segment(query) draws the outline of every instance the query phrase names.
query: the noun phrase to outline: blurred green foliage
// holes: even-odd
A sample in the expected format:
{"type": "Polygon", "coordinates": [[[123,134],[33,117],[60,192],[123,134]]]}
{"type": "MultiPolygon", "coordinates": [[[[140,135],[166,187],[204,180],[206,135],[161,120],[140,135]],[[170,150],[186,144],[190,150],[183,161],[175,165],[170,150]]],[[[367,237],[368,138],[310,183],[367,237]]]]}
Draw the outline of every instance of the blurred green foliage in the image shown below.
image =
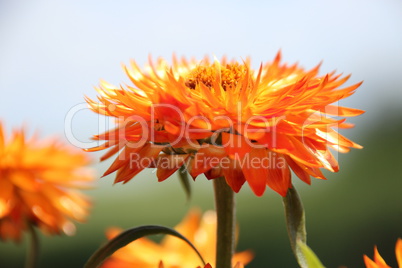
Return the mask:
{"type": "MultiPolygon", "coordinates": [[[[382,256],[392,267],[396,267],[394,248],[397,238],[402,236],[402,156],[402,119],[388,117],[388,121],[376,122],[376,129],[369,133],[362,133],[353,139],[364,146],[364,150],[352,150],[349,154],[339,155],[341,169],[338,174],[326,173],[328,181],[313,179],[311,187],[293,178],[305,206],[308,243],[326,267],[338,267],[343,265],[349,268],[364,267],[362,255],[372,256],[374,245],[377,245],[382,256]]],[[[62,268],[81,267],[97,247],[106,241],[104,234],[106,228],[112,226],[127,228],[147,224],[158,224],[172,227],[180,221],[190,207],[197,206],[204,210],[213,209],[212,183],[201,177],[192,183],[193,191],[192,199],[188,201],[179,181],[178,177],[174,176],[161,183],[157,183],[156,175],[147,170],[125,185],[112,185],[113,177],[100,178],[98,188],[87,192],[93,197],[93,209],[87,224],[78,224],[76,236],[70,237],[61,236],[53,237],[41,235],[41,245],[40,268],[62,268]]],[[[268,189],[262,198],[254,196],[246,184],[237,196],[237,212],[240,231],[238,250],[252,249],[256,258],[246,267],[250,268],[283,267],[297,267],[287,236],[282,201],[279,195],[268,189]]],[[[25,237],[20,246],[10,242],[0,244],[0,267],[7,268],[23,267],[27,242],[25,237]]],[[[99,172],[105,171],[110,162],[96,165],[99,172]]]]}

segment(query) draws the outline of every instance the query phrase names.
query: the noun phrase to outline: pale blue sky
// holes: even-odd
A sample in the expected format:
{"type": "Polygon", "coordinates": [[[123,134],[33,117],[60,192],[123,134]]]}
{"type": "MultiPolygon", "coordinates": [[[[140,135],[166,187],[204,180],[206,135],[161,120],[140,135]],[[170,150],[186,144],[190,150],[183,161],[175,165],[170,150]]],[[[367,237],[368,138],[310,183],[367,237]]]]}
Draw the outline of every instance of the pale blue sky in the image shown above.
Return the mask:
{"type": "MultiPolygon", "coordinates": [[[[161,56],[169,59],[174,51],[179,55],[201,57],[206,54],[223,55],[236,58],[251,56],[255,65],[272,59],[280,48],[285,60],[291,63],[297,61],[306,68],[311,68],[323,59],[322,72],[337,70],[346,74],[353,73],[351,83],[366,80],[356,94],[340,104],[368,110],[367,114],[352,121],[362,125],[356,130],[368,128],[378,113],[402,104],[402,1],[357,0],[325,1],[316,0],[296,1],[134,1],[103,1],[3,0],[0,4],[0,118],[6,122],[8,128],[27,123],[30,128],[39,129],[41,133],[63,135],[65,117],[69,110],[76,105],[82,103],[84,94],[95,98],[94,87],[101,78],[115,84],[128,81],[119,66],[133,58],[143,65],[150,52],[154,57],[161,56]]],[[[82,110],[73,119],[73,130],[78,139],[85,141],[97,128],[96,116],[86,110],[82,110]]]]}

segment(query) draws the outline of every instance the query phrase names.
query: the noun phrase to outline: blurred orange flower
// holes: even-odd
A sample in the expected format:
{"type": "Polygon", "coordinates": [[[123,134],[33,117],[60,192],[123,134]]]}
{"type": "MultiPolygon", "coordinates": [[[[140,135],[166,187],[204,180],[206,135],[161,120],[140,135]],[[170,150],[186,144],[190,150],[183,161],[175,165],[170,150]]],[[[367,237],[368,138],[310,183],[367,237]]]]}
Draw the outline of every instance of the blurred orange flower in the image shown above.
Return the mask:
{"type": "Polygon", "coordinates": [[[74,233],[75,227],[71,220],[83,221],[87,215],[90,204],[87,198],[77,190],[84,187],[88,187],[94,178],[91,170],[83,167],[90,162],[87,157],[80,151],[74,151],[56,141],[39,141],[35,138],[26,139],[23,129],[14,131],[10,139],[7,141],[0,121],[0,238],[4,240],[11,239],[19,242],[22,232],[27,229],[27,224],[33,224],[46,233],[54,234],[63,232],[69,235],[74,233]]]}
{"type": "MultiPolygon", "coordinates": [[[[241,263],[237,263],[234,267],[235,268],[244,268],[244,267],[241,263]]],[[[160,261],[159,267],[157,268],[165,268],[162,261],[161,263],[160,261]]],[[[209,263],[205,265],[204,268],[213,268],[209,263]]],[[[201,266],[196,267],[199,268],[201,268],[201,266]]]]}
{"type": "MultiPolygon", "coordinates": [[[[197,267],[201,262],[200,258],[188,244],[178,238],[171,236],[166,236],[159,244],[146,238],[139,239],[116,251],[111,257],[103,263],[102,268],[131,268],[135,267],[146,268],[155,268],[159,267],[168,268],[182,268],[197,267]]],[[[193,209],[187,215],[175,228],[175,229],[190,241],[197,249],[203,257],[206,263],[215,263],[216,237],[216,230],[217,226],[216,219],[216,213],[212,211],[205,212],[202,218],[198,210],[193,209]]],[[[242,267],[240,263],[245,264],[249,263],[253,259],[253,254],[249,251],[242,251],[244,252],[235,253],[232,260],[234,264],[239,263],[236,268],[242,267]]],[[[120,233],[121,229],[115,228],[111,228],[107,230],[107,239],[112,239],[120,233]]]]}
{"type": "Polygon", "coordinates": [[[284,197],[291,186],[291,168],[302,181],[311,184],[310,176],[325,179],[319,168],[337,172],[339,168],[337,161],[328,148],[344,153],[361,146],[340,135],[334,128],[349,128],[354,125],[345,122],[345,117],[361,115],[364,111],[339,106],[333,103],[352,95],[361,83],[339,88],[349,79],[333,72],[322,76],[318,76],[319,66],[307,71],[295,64],[290,66],[281,62],[280,52],[272,62],[262,64],[258,70],[251,69],[249,60],[238,62],[225,59],[212,61],[207,57],[199,61],[174,58],[171,66],[161,58],[155,64],[151,59],[143,71],[134,63],[124,68],[134,87],[127,85],[117,87],[103,81],[97,90],[99,94],[98,101],[87,98],[87,102],[94,112],[116,118],[118,125],[116,129],[94,136],[95,140],[107,142],[88,151],[110,149],[100,160],[105,160],[121,151],[104,176],[117,171],[115,182],[127,182],[145,168],[157,168],[158,181],[164,181],[184,164],[194,178],[203,173],[209,179],[223,176],[234,191],[238,192],[246,180],[257,196],[263,195],[267,185],[284,197]]]}
{"type": "MultiPolygon", "coordinates": [[[[390,268],[392,267],[388,266],[377,250],[377,246],[374,249],[374,261],[365,255],[364,256],[364,260],[366,267],[367,268],[390,268]]],[[[399,268],[402,268],[402,239],[398,238],[396,245],[395,250],[396,257],[399,268]]]]}

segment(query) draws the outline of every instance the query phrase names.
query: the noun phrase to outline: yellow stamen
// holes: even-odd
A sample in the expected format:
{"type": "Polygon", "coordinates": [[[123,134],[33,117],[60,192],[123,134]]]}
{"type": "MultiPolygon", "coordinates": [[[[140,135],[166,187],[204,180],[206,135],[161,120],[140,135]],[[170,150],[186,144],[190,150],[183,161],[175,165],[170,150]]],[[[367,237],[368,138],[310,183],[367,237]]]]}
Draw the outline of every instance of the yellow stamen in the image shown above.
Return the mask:
{"type": "MultiPolygon", "coordinates": [[[[201,83],[208,87],[213,87],[213,82],[216,78],[216,70],[215,66],[211,65],[212,66],[198,66],[191,70],[185,83],[186,86],[194,90],[198,84],[201,83]]],[[[221,85],[224,90],[226,90],[229,88],[235,88],[239,82],[243,79],[246,73],[246,66],[238,63],[231,63],[221,67],[220,71],[221,79],[221,85]]]]}

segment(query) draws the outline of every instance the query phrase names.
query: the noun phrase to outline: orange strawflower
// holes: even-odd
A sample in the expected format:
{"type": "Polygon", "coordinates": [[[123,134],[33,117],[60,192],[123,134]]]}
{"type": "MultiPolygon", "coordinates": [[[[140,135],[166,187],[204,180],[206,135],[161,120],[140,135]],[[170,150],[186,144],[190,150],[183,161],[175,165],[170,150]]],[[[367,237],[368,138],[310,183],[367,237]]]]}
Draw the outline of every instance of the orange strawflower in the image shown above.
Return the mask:
{"type": "Polygon", "coordinates": [[[209,179],[225,176],[227,183],[237,193],[246,180],[257,196],[263,195],[267,185],[284,197],[291,186],[291,168],[302,181],[310,184],[310,176],[325,179],[319,168],[337,172],[339,168],[337,161],[328,148],[344,153],[353,148],[363,148],[357,144],[340,135],[334,128],[348,128],[353,126],[342,119],[337,119],[332,116],[347,117],[360,115],[363,111],[331,104],[353,94],[361,83],[339,89],[349,79],[333,72],[322,76],[318,76],[319,66],[307,71],[295,64],[289,66],[281,61],[281,56],[279,52],[273,62],[262,64],[258,70],[251,70],[249,59],[241,62],[229,61],[225,58],[211,62],[207,56],[201,61],[173,58],[172,66],[160,58],[155,64],[151,59],[143,71],[133,61],[130,67],[123,67],[134,86],[124,85],[117,87],[102,81],[98,90],[100,102],[87,98],[88,103],[94,112],[116,118],[118,125],[116,129],[94,136],[94,140],[107,141],[89,152],[111,148],[100,160],[105,160],[121,151],[104,176],[117,171],[115,182],[127,182],[145,168],[157,168],[158,181],[163,181],[184,164],[194,178],[203,173],[209,179]]]}
{"type": "MultiPolygon", "coordinates": [[[[161,242],[157,243],[147,238],[138,239],[117,251],[108,259],[103,263],[102,268],[124,268],[129,267],[156,268],[161,266],[165,268],[183,268],[196,267],[201,264],[200,258],[187,243],[173,236],[165,236],[161,242]]],[[[215,263],[216,237],[216,230],[217,226],[216,219],[216,213],[212,211],[205,212],[202,218],[198,210],[193,209],[187,215],[174,229],[180,233],[190,241],[197,249],[203,257],[206,263],[215,263]]],[[[242,251],[244,252],[235,253],[232,260],[234,264],[239,263],[246,264],[250,262],[254,255],[249,251],[242,251]]],[[[111,239],[119,234],[122,229],[114,228],[107,229],[107,237],[111,239]]]]}
{"type": "Polygon", "coordinates": [[[27,225],[31,224],[36,226],[46,233],[55,234],[63,232],[67,234],[73,234],[76,228],[70,220],[83,221],[87,215],[90,204],[87,198],[77,190],[84,187],[88,187],[89,183],[93,181],[94,177],[88,169],[83,167],[89,163],[88,158],[80,151],[73,150],[56,141],[39,141],[35,138],[26,139],[23,129],[14,131],[10,139],[6,140],[2,127],[2,123],[0,121],[0,239],[4,240],[11,239],[16,241],[20,240],[22,232],[27,229],[27,225]]]}
{"type": "MultiPolygon", "coordinates": [[[[392,267],[388,266],[377,250],[377,246],[374,249],[374,261],[365,255],[364,256],[364,260],[366,267],[367,268],[390,268],[392,267]]],[[[396,245],[395,250],[396,257],[399,268],[402,268],[402,239],[398,238],[396,245]]]]}

